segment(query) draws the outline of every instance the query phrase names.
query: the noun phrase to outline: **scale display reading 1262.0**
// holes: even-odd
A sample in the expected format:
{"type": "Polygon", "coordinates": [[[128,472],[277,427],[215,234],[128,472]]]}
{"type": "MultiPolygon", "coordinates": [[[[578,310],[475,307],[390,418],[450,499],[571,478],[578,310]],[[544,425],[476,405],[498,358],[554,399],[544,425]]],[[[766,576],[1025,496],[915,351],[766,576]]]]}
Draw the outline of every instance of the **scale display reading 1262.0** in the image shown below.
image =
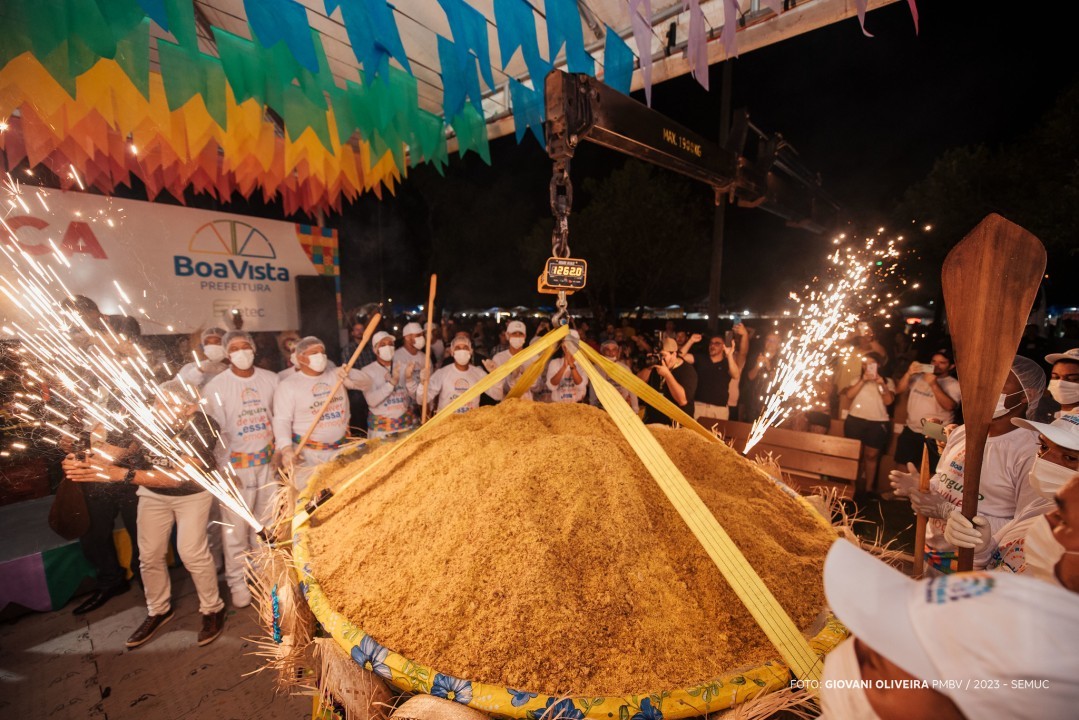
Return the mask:
{"type": "Polygon", "coordinates": [[[541,279],[541,284],[553,290],[562,290],[571,292],[583,289],[586,283],[587,273],[587,262],[581,259],[569,258],[560,258],[550,257],[547,262],[544,274],[541,279]]]}

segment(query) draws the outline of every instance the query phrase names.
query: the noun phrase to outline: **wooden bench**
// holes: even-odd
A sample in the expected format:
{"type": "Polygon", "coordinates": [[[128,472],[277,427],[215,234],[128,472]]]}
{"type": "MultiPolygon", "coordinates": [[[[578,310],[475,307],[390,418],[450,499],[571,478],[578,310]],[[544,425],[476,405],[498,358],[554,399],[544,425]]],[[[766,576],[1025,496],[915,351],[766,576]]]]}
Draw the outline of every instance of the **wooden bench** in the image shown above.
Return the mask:
{"type": "MultiPolygon", "coordinates": [[[[858,476],[861,445],[859,440],[830,435],[771,428],[760,442],[750,450],[750,457],[771,453],[783,472],[785,481],[804,493],[818,487],[833,489],[843,498],[851,498],[854,494],[854,482],[858,476]]],[[[712,429],[739,451],[743,449],[750,433],[751,424],[742,422],[702,418],[698,420],[704,427],[712,429]]]]}

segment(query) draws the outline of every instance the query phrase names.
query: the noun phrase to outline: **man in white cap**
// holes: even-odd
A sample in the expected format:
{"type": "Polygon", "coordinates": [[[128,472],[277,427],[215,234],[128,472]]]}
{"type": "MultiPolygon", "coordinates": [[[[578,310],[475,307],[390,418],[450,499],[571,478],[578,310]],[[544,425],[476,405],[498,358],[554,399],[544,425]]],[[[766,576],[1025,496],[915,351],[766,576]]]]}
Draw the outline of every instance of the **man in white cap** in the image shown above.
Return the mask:
{"type": "Polygon", "coordinates": [[[287,467],[294,467],[293,483],[298,490],[303,491],[316,466],[333,458],[345,440],[350,416],[348,399],[344,387],[339,387],[320,417],[318,413],[336,385],[338,378],[335,369],[330,367],[323,342],[315,336],[308,336],[298,342],[295,349],[298,371],[280,383],[274,397],[273,422],[277,464],[287,467]],[[313,424],[315,427],[300,457],[295,457],[295,449],[313,424]]]}
{"type": "MultiPolygon", "coordinates": [[[[428,390],[428,402],[434,405],[436,412],[440,412],[475,384],[484,378],[487,373],[481,368],[471,364],[472,354],[472,344],[467,334],[459,334],[452,339],[450,347],[453,362],[438,370],[430,375],[428,390]]],[[[503,398],[502,387],[497,385],[486,391],[487,395],[498,402],[503,398]]],[[[455,412],[464,413],[479,406],[478,396],[455,412]]],[[[415,391],[418,396],[422,393],[422,388],[415,391]]]]}
{"type": "Polygon", "coordinates": [[[582,401],[586,396],[588,388],[588,379],[584,372],[577,367],[573,354],[579,348],[580,336],[577,330],[571,330],[566,338],[562,341],[561,356],[551,359],[546,371],[546,380],[547,388],[551,394],[550,401],[554,403],[574,403],[582,401]]]}
{"type": "Polygon", "coordinates": [[[411,374],[405,380],[413,384],[418,383],[420,373],[424,367],[425,359],[425,335],[423,327],[418,322],[408,322],[402,330],[402,346],[396,349],[394,356],[394,365],[407,369],[411,367],[411,374]]]}
{"type": "Polygon", "coordinates": [[[1012,421],[1016,426],[1028,428],[1039,434],[1040,449],[1028,476],[1028,482],[1038,497],[996,533],[991,532],[989,519],[979,513],[972,521],[966,519],[958,509],[948,515],[944,538],[957,547],[973,548],[977,558],[988,556],[987,569],[1026,574],[1050,582],[1060,582],[1053,572],[1059,558],[1059,543],[1054,540],[1050,516],[1053,511],[1067,507],[1066,500],[1076,503],[1074,511],[1079,513],[1079,497],[1073,497],[1079,490],[1079,414],[1066,414],[1049,425],[1017,418],[1012,421]],[[1064,490],[1071,480],[1074,487],[1064,490]]]}
{"type": "Polygon", "coordinates": [[[194,360],[186,364],[177,372],[177,376],[189,384],[200,389],[214,377],[226,369],[225,360],[227,355],[223,342],[226,331],[216,326],[203,330],[200,337],[200,347],[194,360]]]}
{"type": "MultiPolygon", "coordinates": [[[[986,517],[993,533],[998,532],[1020,512],[1038,497],[1027,480],[1038,450],[1037,432],[1011,423],[1013,418],[1032,418],[1045,388],[1045,374],[1036,362],[1021,356],[1014,356],[1012,367],[998,400],[986,441],[980,482],[978,511],[986,517]]],[[[915,512],[929,518],[926,535],[926,562],[937,572],[954,572],[958,555],[955,547],[944,536],[946,521],[952,510],[962,508],[964,488],[965,444],[966,426],[961,426],[950,433],[928,493],[919,492],[917,485],[918,472],[912,462],[908,464],[908,472],[893,470],[889,477],[897,496],[909,497],[915,512]]],[[[982,568],[989,560],[987,552],[974,560],[982,568]]]]}
{"type": "MultiPolygon", "coordinates": [[[[249,332],[230,331],[224,338],[230,369],[218,375],[205,386],[203,393],[207,401],[206,412],[219,426],[219,440],[217,458],[220,469],[231,468],[239,493],[256,518],[263,522],[270,520],[273,497],[278,487],[273,475],[274,439],[272,410],[279,381],[276,373],[254,366],[255,343],[249,332]]],[[[246,554],[258,546],[258,539],[250,526],[225,506],[221,505],[223,528],[221,538],[226,578],[234,607],[245,607],[252,602],[244,571],[246,554]]]]}
{"type": "Polygon", "coordinates": [[[1072,719],[1079,704],[1079,645],[1079,600],[1073,592],[1019,576],[996,573],[965,573],[914,581],[843,539],[834,544],[825,562],[824,583],[828,604],[853,635],[827,654],[819,690],[823,718],[830,720],[989,720],[1023,718],[1058,720],[1072,719]]]}
{"type": "MultiPolygon", "coordinates": [[[[417,428],[419,423],[415,405],[416,397],[416,388],[419,384],[419,372],[415,371],[416,361],[407,353],[401,355],[401,348],[394,352],[394,337],[387,332],[379,331],[372,338],[376,360],[360,369],[351,369],[345,379],[345,385],[350,389],[362,391],[368,407],[367,424],[367,434],[369,438],[383,438],[417,428]],[[409,377],[415,378],[412,383],[407,382],[409,377]]],[[[423,359],[422,353],[418,362],[422,369],[423,359]]]]}
{"type": "MultiPolygon", "coordinates": [[[[612,336],[600,343],[600,353],[608,360],[623,367],[628,372],[632,372],[628,363],[620,358],[620,345],[612,336]]],[[[639,406],[637,396],[627,389],[612,380],[602,368],[598,366],[596,367],[626,401],[634,412],[638,412],[639,406]]],[[[594,387],[590,384],[588,388],[588,403],[594,406],[600,406],[594,387]]]]}
{"type": "Polygon", "coordinates": [[[1066,414],[1079,412],[1079,348],[1074,348],[1062,353],[1055,353],[1045,356],[1045,361],[1052,366],[1048,390],[1055,401],[1061,406],[1056,417],[1066,414]]]}
{"type": "MultiPolygon", "coordinates": [[[[527,336],[527,330],[525,324],[518,320],[513,320],[507,323],[505,331],[508,347],[494,355],[492,359],[484,362],[484,367],[490,372],[503,365],[514,356],[523,350],[527,336]]],[[[511,373],[503,383],[504,392],[508,393],[536,359],[532,359],[524,363],[511,373]]],[[[521,395],[521,399],[532,400],[533,396],[531,387],[521,395]]],[[[537,384],[541,380],[537,378],[537,384]]]]}

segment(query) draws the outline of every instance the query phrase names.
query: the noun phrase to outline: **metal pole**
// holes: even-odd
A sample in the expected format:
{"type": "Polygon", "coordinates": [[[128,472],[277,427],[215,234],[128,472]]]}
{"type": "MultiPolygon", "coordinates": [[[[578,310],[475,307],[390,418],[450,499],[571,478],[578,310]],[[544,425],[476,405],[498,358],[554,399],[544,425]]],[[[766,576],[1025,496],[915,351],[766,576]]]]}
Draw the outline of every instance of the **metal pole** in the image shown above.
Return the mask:
{"type": "MultiPolygon", "coordinates": [[[[713,237],[708,306],[708,327],[711,332],[717,332],[719,319],[725,220],[725,214],[727,203],[727,194],[722,194],[717,199],[714,215],[713,237]]],[[[732,62],[728,60],[723,63],[720,109],[719,146],[725,147],[730,131],[732,68],[732,62]]]]}

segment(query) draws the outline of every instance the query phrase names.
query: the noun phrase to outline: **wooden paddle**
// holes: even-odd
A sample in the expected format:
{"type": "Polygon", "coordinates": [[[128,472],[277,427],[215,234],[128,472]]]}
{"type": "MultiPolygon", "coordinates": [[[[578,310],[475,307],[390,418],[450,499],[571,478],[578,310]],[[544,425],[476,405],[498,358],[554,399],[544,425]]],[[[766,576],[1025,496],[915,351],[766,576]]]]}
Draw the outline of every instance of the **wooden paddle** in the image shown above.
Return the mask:
{"type": "MultiPolygon", "coordinates": [[[[992,415],[1005,382],[1046,266],[1046,250],[1035,236],[997,214],[989,214],[946,256],[942,271],[942,287],[962,394],[966,437],[962,512],[971,521],[976,515],[984,450],[992,415]]],[[[968,572],[973,566],[973,550],[960,548],[957,569],[968,572]]]]}
{"type": "Polygon", "coordinates": [[[431,351],[432,339],[434,302],[436,293],[437,275],[432,273],[430,281],[429,296],[427,310],[424,377],[422,398],[421,419],[421,424],[425,423],[427,419],[428,409],[428,390],[431,362],[431,351]]]}
{"type": "MultiPolygon", "coordinates": [[[[922,577],[924,569],[925,538],[928,518],[918,514],[916,522],[916,531],[912,578],[917,579],[922,577]]],[[[928,447],[923,441],[923,450],[920,469],[919,491],[924,493],[929,491],[932,472],[930,466],[928,447]]]]}
{"type": "Polygon", "coordinates": [[[312,434],[321,420],[327,408],[344,382],[345,376],[353,366],[366,346],[381,320],[381,314],[376,312],[370,319],[365,329],[363,336],[356,349],[343,369],[344,371],[317,413],[313,422],[301,439],[294,453],[294,457],[298,457],[308,442],[312,434]]]}

